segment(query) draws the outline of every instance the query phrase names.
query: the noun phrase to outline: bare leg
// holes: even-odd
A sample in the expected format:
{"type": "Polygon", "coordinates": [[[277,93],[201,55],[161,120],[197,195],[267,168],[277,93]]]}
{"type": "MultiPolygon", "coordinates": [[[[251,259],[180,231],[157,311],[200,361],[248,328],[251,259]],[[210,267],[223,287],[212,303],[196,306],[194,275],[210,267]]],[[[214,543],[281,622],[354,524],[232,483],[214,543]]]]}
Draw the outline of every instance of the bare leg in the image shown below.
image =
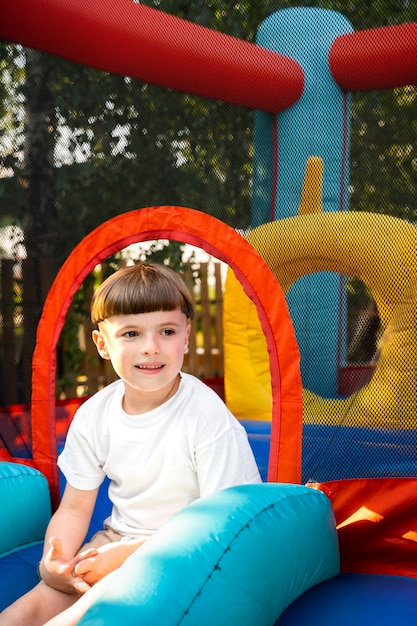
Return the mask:
{"type": "Polygon", "coordinates": [[[53,589],[41,581],[37,586],[20,598],[0,614],[0,626],[43,626],[46,622],[72,605],[79,599],[78,595],[69,594],[53,589]]]}
{"type": "MultiPolygon", "coordinates": [[[[76,624],[99,596],[102,585],[113,575],[110,574],[92,588],[84,595],[68,594],[57,590],[47,585],[41,581],[38,585],[7,608],[0,615],[0,626],[55,626],[76,624]]],[[[98,532],[90,542],[84,545],[79,552],[98,548],[113,541],[105,532],[98,532]]],[[[116,536],[114,540],[120,540],[116,536]]]]}
{"type": "Polygon", "coordinates": [[[109,574],[95,585],[68,608],[43,625],[46,626],[76,626],[85,613],[102,594],[105,587],[117,573],[117,569],[109,574]]]}

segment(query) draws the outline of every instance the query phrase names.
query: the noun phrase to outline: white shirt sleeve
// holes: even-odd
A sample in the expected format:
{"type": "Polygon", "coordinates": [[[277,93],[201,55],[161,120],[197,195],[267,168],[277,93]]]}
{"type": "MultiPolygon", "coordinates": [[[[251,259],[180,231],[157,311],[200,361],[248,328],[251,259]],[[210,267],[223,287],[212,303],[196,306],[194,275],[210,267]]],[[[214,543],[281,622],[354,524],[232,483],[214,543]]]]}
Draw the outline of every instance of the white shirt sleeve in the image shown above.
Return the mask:
{"type": "Polygon", "coordinates": [[[224,405],[217,407],[216,415],[208,416],[206,420],[201,420],[202,424],[195,450],[195,458],[200,493],[200,497],[234,485],[262,482],[248,439],[245,429],[230,413],[224,405]]]}
{"type": "Polygon", "coordinates": [[[87,429],[82,428],[84,420],[83,407],[81,407],[75,416],[68,432],[64,448],[58,458],[58,465],[70,485],[76,489],[85,490],[95,489],[104,481],[105,474],[95,453],[92,448],[87,429]]]}

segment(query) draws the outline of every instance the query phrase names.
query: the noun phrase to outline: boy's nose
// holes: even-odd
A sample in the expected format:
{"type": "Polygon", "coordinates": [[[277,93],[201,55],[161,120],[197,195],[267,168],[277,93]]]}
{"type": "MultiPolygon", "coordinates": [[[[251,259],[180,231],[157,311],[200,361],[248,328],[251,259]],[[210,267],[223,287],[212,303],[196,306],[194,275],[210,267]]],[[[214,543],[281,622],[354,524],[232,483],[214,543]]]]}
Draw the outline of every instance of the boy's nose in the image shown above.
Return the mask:
{"type": "Polygon", "coordinates": [[[144,338],[144,341],[142,347],[142,352],[146,354],[158,354],[159,352],[159,344],[156,337],[149,335],[144,338]]]}

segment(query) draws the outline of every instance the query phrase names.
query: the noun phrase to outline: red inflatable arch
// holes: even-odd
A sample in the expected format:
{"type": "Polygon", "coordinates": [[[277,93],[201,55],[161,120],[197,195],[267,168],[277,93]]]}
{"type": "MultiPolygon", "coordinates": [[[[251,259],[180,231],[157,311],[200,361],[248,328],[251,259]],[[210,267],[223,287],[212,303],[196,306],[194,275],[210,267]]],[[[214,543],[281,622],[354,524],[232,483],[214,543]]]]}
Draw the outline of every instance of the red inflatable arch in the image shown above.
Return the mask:
{"type": "Polygon", "coordinates": [[[302,395],[298,348],[283,292],[268,266],[249,243],[223,222],[204,213],[188,208],[164,206],[140,209],[120,215],[104,223],[84,238],[67,259],[58,274],[47,297],[37,332],[37,339],[33,359],[32,396],[33,463],[49,480],[53,501],[57,504],[59,496],[56,456],[55,398],[56,346],[73,296],[94,267],[110,255],[133,243],[158,239],[173,239],[197,246],[227,263],[234,271],[248,296],[254,301],[267,340],[270,362],[273,404],[273,415],[268,477],[270,481],[301,482],[302,395]]]}

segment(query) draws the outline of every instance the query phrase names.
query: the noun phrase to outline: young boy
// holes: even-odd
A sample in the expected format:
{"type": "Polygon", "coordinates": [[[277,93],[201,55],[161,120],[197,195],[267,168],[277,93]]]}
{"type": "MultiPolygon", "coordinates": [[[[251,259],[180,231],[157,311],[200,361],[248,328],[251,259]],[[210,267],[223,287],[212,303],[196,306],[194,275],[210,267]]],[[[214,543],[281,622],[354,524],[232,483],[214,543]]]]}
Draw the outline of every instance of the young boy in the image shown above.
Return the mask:
{"type": "Polygon", "coordinates": [[[93,339],[101,357],[110,360],[119,379],[94,395],[79,408],[70,427],[64,450],[57,461],[67,481],[62,500],[47,529],[44,552],[40,565],[41,582],[0,615],[0,626],[43,625],[49,620],[48,626],[75,624],[94,600],[94,585],[115,570],[167,520],[196,499],[230,486],[261,481],[244,429],[228,410],[218,396],[198,379],[181,371],[194,313],[192,300],[180,276],[162,264],[141,264],[121,269],[112,275],[99,287],[92,300],[92,320],[98,327],[93,333],[93,339]],[[106,475],[110,478],[109,496],[112,503],[112,514],[104,522],[104,530],[98,533],[83,547],[99,488],[106,475]]]}

